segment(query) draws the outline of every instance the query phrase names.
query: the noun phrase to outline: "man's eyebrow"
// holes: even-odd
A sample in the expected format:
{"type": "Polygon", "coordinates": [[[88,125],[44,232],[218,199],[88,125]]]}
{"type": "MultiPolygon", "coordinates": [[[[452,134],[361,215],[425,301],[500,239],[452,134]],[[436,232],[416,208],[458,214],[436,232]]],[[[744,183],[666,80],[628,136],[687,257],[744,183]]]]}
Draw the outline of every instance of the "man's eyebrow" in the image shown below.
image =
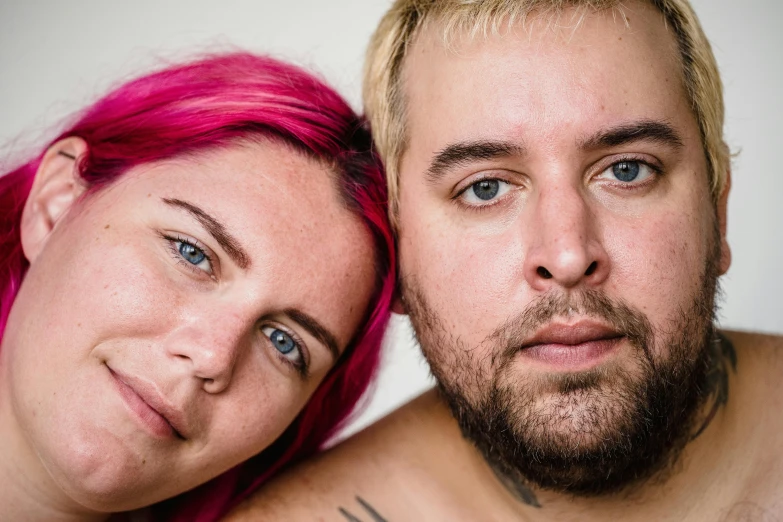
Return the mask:
{"type": "Polygon", "coordinates": [[[452,168],[478,161],[522,155],[526,152],[524,148],[514,143],[502,141],[474,141],[472,142],[461,142],[448,145],[434,156],[427,170],[426,176],[428,183],[436,183],[452,168]]]}
{"type": "Polygon", "coordinates": [[[579,143],[582,149],[591,150],[617,146],[640,141],[650,141],[680,149],[683,145],[683,141],[678,132],[667,122],[653,120],[641,120],[605,129],[598,132],[579,143]]]}
{"type": "Polygon", "coordinates": [[[199,207],[189,202],[174,198],[162,198],[162,201],[169,205],[186,211],[194,217],[220,245],[227,254],[241,269],[247,269],[250,265],[250,257],[247,253],[241,246],[238,240],[231,235],[223,224],[199,207]]]}
{"type": "Polygon", "coordinates": [[[335,362],[340,357],[340,350],[335,335],[311,316],[297,309],[286,309],[283,313],[306,330],[321,343],[327,347],[335,362]]]}

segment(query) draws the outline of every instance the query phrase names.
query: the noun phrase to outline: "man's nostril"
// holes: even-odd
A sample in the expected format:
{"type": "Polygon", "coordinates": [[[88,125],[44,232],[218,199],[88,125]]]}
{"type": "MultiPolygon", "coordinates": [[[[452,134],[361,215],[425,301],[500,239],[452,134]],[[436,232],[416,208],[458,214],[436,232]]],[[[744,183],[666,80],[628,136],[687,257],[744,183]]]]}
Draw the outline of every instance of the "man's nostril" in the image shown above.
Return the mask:
{"type": "Polygon", "coordinates": [[[537,272],[539,276],[545,279],[550,279],[553,277],[551,273],[544,267],[540,266],[537,268],[537,272]]]}

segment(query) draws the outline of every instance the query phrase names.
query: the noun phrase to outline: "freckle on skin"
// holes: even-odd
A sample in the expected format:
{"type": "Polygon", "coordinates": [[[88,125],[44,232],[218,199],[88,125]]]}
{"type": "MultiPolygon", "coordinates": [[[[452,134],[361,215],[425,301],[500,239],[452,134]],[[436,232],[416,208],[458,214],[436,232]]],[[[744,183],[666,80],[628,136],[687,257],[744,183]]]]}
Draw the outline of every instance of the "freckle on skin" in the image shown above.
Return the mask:
{"type": "Polygon", "coordinates": [[[109,229],[110,227],[110,225],[108,224],[106,225],[105,225],[104,229],[109,229]]]}

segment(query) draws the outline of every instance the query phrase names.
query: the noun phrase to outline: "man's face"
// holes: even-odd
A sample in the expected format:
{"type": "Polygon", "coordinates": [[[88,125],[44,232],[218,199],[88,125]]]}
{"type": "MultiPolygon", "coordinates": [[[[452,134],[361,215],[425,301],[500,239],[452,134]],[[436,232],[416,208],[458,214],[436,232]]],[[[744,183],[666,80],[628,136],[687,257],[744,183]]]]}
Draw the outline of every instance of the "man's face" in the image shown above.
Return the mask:
{"type": "Polygon", "coordinates": [[[640,3],[627,4],[628,26],[615,12],[587,13],[577,28],[575,11],[567,11],[556,21],[535,17],[499,36],[457,40],[451,50],[445,49],[436,23],[421,34],[411,48],[403,72],[407,109],[408,146],[401,160],[399,220],[403,297],[425,354],[464,429],[501,467],[514,468],[541,486],[587,494],[615,489],[655,469],[683,438],[701,401],[698,391],[707,370],[716,278],[728,268],[728,255],[710,195],[706,162],[697,124],[684,91],[676,44],[658,11],[640,3]]]}

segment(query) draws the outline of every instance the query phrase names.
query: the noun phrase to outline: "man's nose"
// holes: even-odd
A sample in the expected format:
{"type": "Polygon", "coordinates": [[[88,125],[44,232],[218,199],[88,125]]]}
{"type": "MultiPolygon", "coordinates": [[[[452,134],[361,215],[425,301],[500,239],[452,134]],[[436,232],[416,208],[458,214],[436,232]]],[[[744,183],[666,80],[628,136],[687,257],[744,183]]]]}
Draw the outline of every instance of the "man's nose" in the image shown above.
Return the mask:
{"type": "Polygon", "coordinates": [[[171,334],[167,342],[167,350],[169,355],[186,366],[186,371],[196,378],[203,389],[209,393],[219,393],[225,390],[230,384],[246,338],[247,326],[238,315],[230,313],[217,313],[213,310],[209,313],[194,313],[185,318],[183,326],[171,334]]]}
{"type": "Polygon", "coordinates": [[[610,270],[609,257],[604,248],[603,239],[600,235],[599,224],[587,200],[588,196],[577,187],[563,184],[558,186],[548,187],[540,191],[533,202],[533,218],[524,225],[529,228],[525,233],[530,239],[524,267],[525,277],[533,289],[544,292],[555,287],[568,290],[581,285],[594,287],[606,280],[610,270]]]}

